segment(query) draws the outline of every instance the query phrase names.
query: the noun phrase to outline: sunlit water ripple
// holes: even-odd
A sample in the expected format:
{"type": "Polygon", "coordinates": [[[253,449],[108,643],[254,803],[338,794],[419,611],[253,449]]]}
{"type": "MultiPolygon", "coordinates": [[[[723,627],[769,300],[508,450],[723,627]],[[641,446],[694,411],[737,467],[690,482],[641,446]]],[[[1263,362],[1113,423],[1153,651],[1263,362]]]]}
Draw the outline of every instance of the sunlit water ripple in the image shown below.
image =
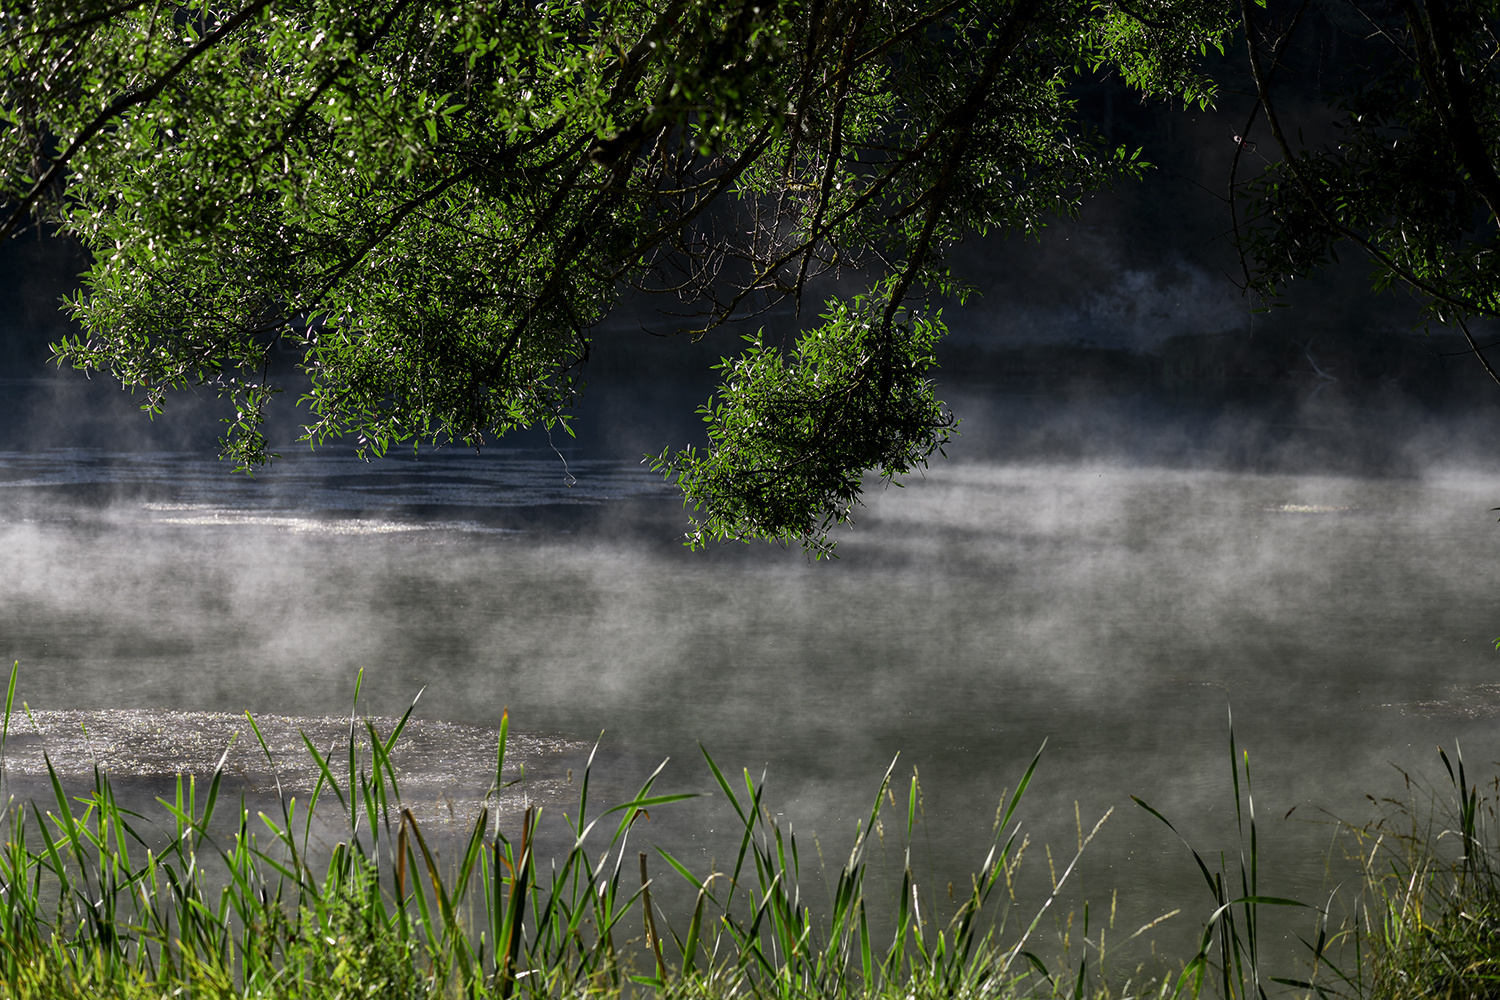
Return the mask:
{"type": "Polygon", "coordinates": [[[139,510],[160,523],[190,525],[259,525],[306,533],[384,533],[446,527],[473,530],[497,530],[478,523],[431,517],[438,511],[492,511],[510,508],[599,505],[632,498],[657,498],[671,494],[661,477],[635,463],[498,449],[482,454],[432,453],[419,458],[363,460],[354,456],[323,453],[278,459],[252,477],[233,473],[226,464],[197,453],[126,453],[70,449],[35,452],[0,452],[0,490],[73,499],[88,496],[139,500],[139,510]],[[363,514],[358,518],[332,516],[351,511],[363,514]]]}

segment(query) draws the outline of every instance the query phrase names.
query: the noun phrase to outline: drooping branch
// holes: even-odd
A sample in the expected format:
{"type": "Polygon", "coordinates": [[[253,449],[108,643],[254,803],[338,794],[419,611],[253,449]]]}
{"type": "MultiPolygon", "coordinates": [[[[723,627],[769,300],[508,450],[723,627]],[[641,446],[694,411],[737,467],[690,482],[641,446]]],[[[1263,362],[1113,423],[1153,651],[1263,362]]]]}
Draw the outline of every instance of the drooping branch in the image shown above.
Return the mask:
{"type": "Polygon", "coordinates": [[[1332,211],[1305,170],[1298,152],[1294,150],[1281,123],[1255,36],[1252,0],[1239,0],[1249,62],[1259,99],[1264,109],[1271,132],[1286,166],[1306,203],[1328,229],[1353,243],[1378,263],[1412,287],[1438,302],[1478,315],[1490,317],[1500,316],[1500,309],[1483,302],[1455,295],[1447,289],[1425,279],[1395,259],[1372,240],[1343,222],[1332,211]]]}
{"type": "MultiPolygon", "coordinates": [[[[1235,150],[1230,166],[1228,186],[1228,199],[1235,242],[1240,249],[1238,254],[1247,290],[1253,282],[1250,268],[1241,237],[1241,226],[1236,198],[1238,171],[1243,156],[1247,149],[1255,146],[1249,140],[1252,129],[1264,106],[1264,100],[1258,94],[1241,132],[1235,136],[1235,150]]],[[[1279,35],[1273,48],[1272,65],[1266,76],[1267,88],[1271,85],[1275,73],[1282,65],[1281,56],[1293,37],[1309,5],[1309,0],[1304,0],[1299,6],[1289,27],[1279,35]]]]}
{"type": "Polygon", "coordinates": [[[1019,0],[988,54],[980,76],[970,88],[963,102],[948,114],[933,134],[948,137],[948,147],[938,179],[923,196],[929,200],[922,230],[894,287],[882,317],[882,327],[887,337],[895,315],[919,269],[926,263],[937,222],[941,215],[960,163],[969,152],[969,142],[979,113],[1004,65],[1024,41],[1031,26],[1031,20],[1041,8],[1041,0],[1019,0]]]}

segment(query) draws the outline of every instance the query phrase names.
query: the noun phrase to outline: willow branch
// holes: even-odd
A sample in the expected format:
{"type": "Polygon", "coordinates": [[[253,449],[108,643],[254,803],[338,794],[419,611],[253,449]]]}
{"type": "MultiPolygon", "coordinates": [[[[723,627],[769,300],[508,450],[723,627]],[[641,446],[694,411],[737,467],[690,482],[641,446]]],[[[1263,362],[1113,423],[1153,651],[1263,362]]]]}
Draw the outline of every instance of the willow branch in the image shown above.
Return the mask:
{"type": "Polygon", "coordinates": [[[21,199],[4,224],[0,226],[0,240],[4,240],[18,229],[44,191],[57,181],[70,161],[109,124],[131,109],[151,102],[198,58],[232,32],[258,15],[273,0],[255,0],[251,4],[223,22],[184,54],[151,85],[139,91],[118,96],[108,105],[78,134],[21,199]]]}
{"type": "Polygon", "coordinates": [[[1286,164],[1303,196],[1322,222],[1332,231],[1356,244],[1368,255],[1413,287],[1437,301],[1480,315],[1491,317],[1498,315],[1494,308],[1468,299],[1458,298],[1425,280],[1398,262],[1367,238],[1335,218],[1322,200],[1293,150],[1281,124],[1269,91],[1268,79],[1263,69],[1257,44],[1254,39],[1251,0],[1240,0],[1241,10],[1252,74],[1274,138],[1286,164]]]}

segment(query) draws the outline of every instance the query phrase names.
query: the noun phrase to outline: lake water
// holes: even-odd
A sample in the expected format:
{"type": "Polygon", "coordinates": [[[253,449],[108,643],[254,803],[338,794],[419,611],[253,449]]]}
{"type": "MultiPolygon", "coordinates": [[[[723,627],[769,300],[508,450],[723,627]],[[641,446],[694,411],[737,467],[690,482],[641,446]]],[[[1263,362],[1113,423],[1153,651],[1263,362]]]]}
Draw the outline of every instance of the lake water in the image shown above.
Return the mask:
{"type": "MultiPolygon", "coordinates": [[[[1042,764],[1021,816],[1061,862],[1095,818],[1116,809],[1087,854],[1071,898],[1118,899],[1122,928],[1183,907],[1156,935],[1180,955],[1210,907],[1186,848],[1129,800],[1146,799],[1203,851],[1235,848],[1227,712],[1253,769],[1267,892],[1319,901],[1335,815],[1360,824],[1375,814],[1366,798],[1400,791],[1400,768],[1438,775],[1437,747],[1460,744],[1473,774],[1492,775],[1500,737],[1500,603],[1500,469],[1451,452],[1423,462],[1422,441],[1448,440],[1429,427],[1376,475],[1350,473],[1336,462],[1219,462],[1200,440],[1168,454],[1074,448],[1066,460],[964,449],[900,489],[874,489],[834,563],[811,564],[797,551],[732,545],[693,555],[676,544],[685,517],[672,493],[631,458],[571,451],[567,467],[546,447],[366,463],[333,451],[284,460],[255,480],[233,477],[207,453],[46,449],[0,453],[0,656],[21,661],[21,694],[35,709],[121,709],[307,716],[346,714],[357,670],[365,670],[364,710],[397,716],[423,685],[417,715],[434,722],[493,727],[507,706],[517,730],[588,742],[604,731],[606,786],[617,794],[669,755],[664,788],[710,791],[699,742],[725,767],[766,773],[769,806],[838,861],[887,764],[921,773],[924,818],[917,835],[927,883],[964,882],[986,853],[996,802],[1046,740],[1042,764]]],[[[652,835],[702,863],[729,853],[723,806],[706,801],[656,819],[652,835]]],[[[971,420],[970,441],[1000,436],[1019,403],[1002,401],[971,420]]]]}

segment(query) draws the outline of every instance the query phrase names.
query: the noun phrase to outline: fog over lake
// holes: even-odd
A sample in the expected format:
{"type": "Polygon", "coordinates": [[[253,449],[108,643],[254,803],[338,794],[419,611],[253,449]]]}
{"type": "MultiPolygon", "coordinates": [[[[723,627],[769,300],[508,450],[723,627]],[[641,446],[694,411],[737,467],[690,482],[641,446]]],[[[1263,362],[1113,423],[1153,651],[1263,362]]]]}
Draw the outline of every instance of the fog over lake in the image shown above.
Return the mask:
{"type": "MultiPolygon", "coordinates": [[[[0,655],[20,661],[20,693],[34,709],[126,709],[306,716],[347,714],[357,671],[366,671],[362,710],[393,717],[426,685],[416,715],[434,722],[494,727],[506,707],[518,732],[589,742],[604,730],[603,788],[617,795],[670,755],[663,788],[710,791],[699,741],[727,768],[767,773],[768,804],[839,863],[886,767],[898,752],[897,777],[920,771],[925,818],[916,835],[931,886],[963,879],[984,860],[996,803],[1045,739],[1043,762],[1022,814],[1027,830],[1062,859],[1103,812],[1117,810],[1088,851],[1073,891],[1103,904],[1118,889],[1121,925],[1185,907],[1158,935],[1181,945],[1200,928],[1208,902],[1186,849],[1129,798],[1145,798],[1203,851],[1234,850],[1227,711],[1253,766],[1266,891],[1320,902],[1330,876],[1322,859],[1335,834],[1330,815],[1361,823],[1375,815],[1367,798],[1401,790],[1399,768],[1440,775],[1436,747],[1460,745],[1474,775],[1493,773],[1500,694],[1499,612],[1500,466],[1483,459],[1483,424],[1425,423],[1399,411],[1301,412],[1290,432],[1270,418],[1208,425],[1119,403],[1040,403],[1000,392],[960,399],[969,422],[952,458],[892,489],[873,484],[854,531],[839,532],[839,561],[811,565],[800,552],[731,544],[693,555],[677,544],[686,518],[671,490],[619,450],[530,448],[359,461],[343,450],[291,454],[254,480],[232,476],[207,453],[41,448],[0,453],[0,655]],[[1384,450],[1364,476],[1332,458],[1345,431],[1384,450]],[[1025,438],[1077,444],[1050,458],[986,445],[1025,438]]],[[[659,811],[647,840],[673,844],[703,865],[733,849],[713,836],[724,806],[707,801],[659,811]]]]}

